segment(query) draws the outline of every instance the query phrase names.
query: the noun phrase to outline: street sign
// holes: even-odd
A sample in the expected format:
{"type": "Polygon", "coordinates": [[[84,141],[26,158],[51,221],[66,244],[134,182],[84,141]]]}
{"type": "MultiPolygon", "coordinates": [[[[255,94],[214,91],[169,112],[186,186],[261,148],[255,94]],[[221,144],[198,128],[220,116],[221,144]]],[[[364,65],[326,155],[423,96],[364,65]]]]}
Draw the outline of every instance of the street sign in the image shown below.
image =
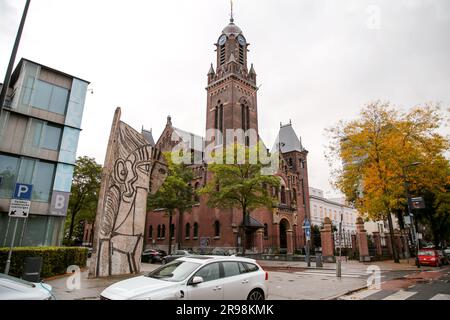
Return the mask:
{"type": "Polygon", "coordinates": [[[404,223],[407,225],[411,225],[411,218],[408,214],[407,216],[404,216],[404,223]]]}
{"type": "Polygon", "coordinates": [[[411,205],[412,209],[424,209],[425,207],[425,205],[423,197],[413,197],[415,198],[411,198],[411,205]]]}
{"type": "Polygon", "coordinates": [[[308,219],[307,218],[304,220],[303,227],[305,229],[310,229],[311,227],[311,225],[308,219]]]}
{"type": "Polygon", "coordinates": [[[13,197],[14,199],[31,200],[32,192],[33,185],[28,184],[16,183],[13,197]]]}
{"type": "Polygon", "coordinates": [[[15,199],[11,199],[11,202],[9,212],[9,216],[12,217],[22,218],[26,218],[28,217],[31,204],[31,201],[27,200],[15,199]]]}
{"type": "Polygon", "coordinates": [[[62,216],[66,216],[69,201],[70,193],[66,192],[57,191],[53,191],[52,200],[51,199],[50,210],[50,214],[55,215],[62,216]]]}
{"type": "Polygon", "coordinates": [[[306,240],[310,240],[311,238],[311,229],[309,228],[305,228],[305,230],[306,240]]]}

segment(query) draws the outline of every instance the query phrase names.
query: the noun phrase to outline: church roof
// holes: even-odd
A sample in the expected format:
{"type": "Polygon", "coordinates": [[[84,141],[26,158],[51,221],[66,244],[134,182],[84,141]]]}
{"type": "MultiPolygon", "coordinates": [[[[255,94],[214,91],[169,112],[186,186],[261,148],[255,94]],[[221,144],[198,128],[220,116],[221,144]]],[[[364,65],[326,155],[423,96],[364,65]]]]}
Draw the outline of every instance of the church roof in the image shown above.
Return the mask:
{"type": "Polygon", "coordinates": [[[141,133],[145,140],[153,147],[155,146],[155,142],[152,134],[152,130],[146,130],[142,128],[141,133]]]}
{"type": "Polygon", "coordinates": [[[200,136],[186,131],[175,127],[173,127],[173,129],[177,136],[181,138],[183,142],[188,143],[188,147],[193,150],[202,152],[204,148],[204,138],[200,136]]]}
{"type": "Polygon", "coordinates": [[[234,22],[230,22],[228,26],[227,26],[223,29],[222,33],[228,36],[232,35],[236,36],[243,33],[241,29],[236,25],[235,26],[234,22]]]}
{"type": "MultiPolygon", "coordinates": [[[[274,148],[278,148],[278,143],[282,144],[281,145],[281,152],[284,153],[295,151],[299,151],[300,152],[305,150],[302,145],[301,141],[295,132],[293,128],[291,123],[290,123],[286,125],[281,125],[276,142],[274,148]]],[[[272,150],[275,151],[277,150],[272,150]]]]}

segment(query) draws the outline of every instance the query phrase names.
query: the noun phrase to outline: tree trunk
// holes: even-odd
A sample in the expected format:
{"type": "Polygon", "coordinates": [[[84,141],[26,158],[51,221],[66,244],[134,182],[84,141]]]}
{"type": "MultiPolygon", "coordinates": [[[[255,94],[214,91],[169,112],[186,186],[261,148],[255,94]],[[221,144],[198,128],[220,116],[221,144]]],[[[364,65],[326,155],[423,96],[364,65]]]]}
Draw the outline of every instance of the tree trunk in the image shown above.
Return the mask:
{"type": "Polygon", "coordinates": [[[172,251],[172,247],[171,249],[172,243],[172,227],[171,229],[173,218],[173,213],[169,213],[169,231],[168,229],[169,237],[169,242],[168,255],[171,255],[172,251]]]}
{"type": "Polygon", "coordinates": [[[73,211],[71,217],[71,221],[70,225],[68,238],[70,246],[71,244],[72,246],[72,238],[74,226],[75,218],[77,212],[73,211]]]}
{"type": "Polygon", "coordinates": [[[394,231],[392,218],[391,213],[389,210],[388,217],[389,230],[390,234],[390,239],[395,263],[400,263],[396,245],[395,242],[394,231]]]}
{"type": "Polygon", "coordinates": [[[178,211],[179,216],[178,223],[177,238],[177,242],[178,250],[181,250],[182,237],[183,219],[183,212],[179,210],[178,211]]]}

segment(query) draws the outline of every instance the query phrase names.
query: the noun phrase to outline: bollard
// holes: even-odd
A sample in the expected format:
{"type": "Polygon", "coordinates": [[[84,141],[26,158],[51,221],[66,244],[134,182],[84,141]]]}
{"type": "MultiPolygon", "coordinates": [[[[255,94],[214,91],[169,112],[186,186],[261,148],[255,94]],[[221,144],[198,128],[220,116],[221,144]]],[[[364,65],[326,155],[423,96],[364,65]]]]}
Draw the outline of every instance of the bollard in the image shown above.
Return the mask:
{"type": "Polygon", "coordinates": [[[320,251],[316,250],[315,261],[316,259],[316,268],[321,268],[323,267],[322,258],[322,253],[321,255],[320,251]]]}

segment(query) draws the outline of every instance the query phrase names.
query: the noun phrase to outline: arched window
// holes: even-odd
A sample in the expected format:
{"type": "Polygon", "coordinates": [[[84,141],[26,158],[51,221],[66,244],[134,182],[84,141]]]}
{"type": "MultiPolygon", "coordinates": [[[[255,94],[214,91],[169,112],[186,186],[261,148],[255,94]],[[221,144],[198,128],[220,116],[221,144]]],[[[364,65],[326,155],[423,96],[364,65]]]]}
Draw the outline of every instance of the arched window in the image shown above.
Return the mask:
{"type": "Polygon", "coordinates": [[[174,234],[175,226],[176,225],[172,224],[170,226],[170,237],[173,238],[174,238],[174,234]]]}
{"type": "Polygon", "coordinates": [[[264,225],[264,238],[267,239],[268,239],[268,226],[266,222],[264,225]]]}
{"type": "Polygon", "coordinates": [[[161,238],[161,225],[158,225],[157,230],[157,237],[158,239],[161,238]]]}
{"type": "Polygon", "coordinates": [[[289,158],[288,161],[289,167],[293,167],[293,162],[292,158],[289,158]]]}
{"type": "Polygon", "coordinates": [[[199,202],[200,200],[200,198],[197,192],[198,192],[199,186],[199,182],[197,182],[195,183],[194,196],[194,200],[195,202],[199,202]]]}
{"type": "Polygon", "coordinates": [[[190,238],[190,223],[187,223],[185,227],[185,236],[186,238],[190,238]]]}
{"type": "Polygon", "coordinates": [[[286,204],[286,197],[285,186],[281,186],[281,197],[280,197],[281,199],[280,200],[282,204],[286,204]]]}
{"type": "Polygon", "coordinates": [[[166,229],[165,231],[166,228],[164,224],[163,223],[161,230],[161,238],[165,238],[165,233],[166,229]]]}
{"type": "Polygon", "coordinates": [[[153,237],[153,227],[151,224],[149,227],[149,232],[148,236],[151,240],[153,237]]]}
{"type": "Polygon", "coordinates": [[[198,223],[196,222],[194,223],[193,232],[193,236],[194,238],[198,238],[198,223]]]}
{"type": "Polygon", "coordinates": [[[214,233],[215,237],[220,237],[220,223],[219,221],[215,221],[214,226],[214,233]]]}

